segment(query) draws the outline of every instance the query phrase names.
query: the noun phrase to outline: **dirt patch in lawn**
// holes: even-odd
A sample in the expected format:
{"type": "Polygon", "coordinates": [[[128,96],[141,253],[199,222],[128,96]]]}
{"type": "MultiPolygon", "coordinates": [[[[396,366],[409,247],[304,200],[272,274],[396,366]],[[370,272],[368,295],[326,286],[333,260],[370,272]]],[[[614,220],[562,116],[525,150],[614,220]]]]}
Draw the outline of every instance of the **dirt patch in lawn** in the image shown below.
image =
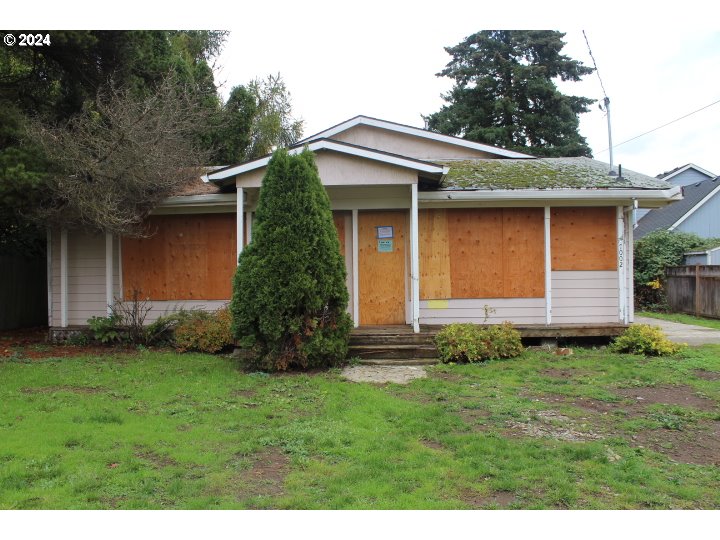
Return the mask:
{"type": "Polygon", "coordinates": [[[697,395],[695,389],[686,385],[674,386],[664,385],[653,387],[645,387],[614,389],[613,392],[635,401],[638,405],[664,404],[690,407],[705,411],[716,411],[718,407],[714,401],[697,395]]]}
{"type": "Polygon", "coordinates": [[[65,385],[54,385],[56,386],[36,387],[30,387],[22,388],[20,392],[27,394],[49,394],[59,392],[67,392],[79,394],[97,394],[105,391],[105,389],[100,387],[89,387],[65,385]]]}
{"type": "Polygon", "coordinates": [[[251,458],[252,462],[249,470],[243,475],[248,484],[247,492],[243,495],[275,497],[284,494],[284,480],[290,470],[290,460],[279,448],[269,447],[251,458]]]}
{"type": "Polygon", "coordinates": [[[554,368],[543,369],[539,374],[547,376],[554,378],[563,379],[571,379],[586,376],[593,372],[586,370],[571,368],[562,369],[554,368]]]}
{"type": "Polygon", "coordinates": [[[162,455],[146,447],[136,447],[135,455],[136,457],[152,464],[154,468],[163,468],[179,464],[171,457],[162,455]]]}
{"type": "Polygon", "coordinates": [[[470,489],[465,489],[460,494],[460,499],[465,503],[474,508],[501,507],[506,507],[512,503],[516,498],[514,493],[506,491],[494,491],[487,494],[482,494],[470,489]]]}
{"type": "Polygon", "coordinates": [[[720,372],[709,371],[701,369],[694,370],[694,375],[699,378],[706,380],[713,381],[720,380],[720,372]]]}
{"type": "Polygon", "coordinates": [[[525,422],[511,421],[507,423],[508,429],[505,433],[509,436],[526,436],[536,438],[549,438],[562,441],[579,442],[602,439],[603,435],[592,430],[588,424],[581,425],[564,415],[552,410],[531,411],[529,420],[525,422]]]}
{"type": "Polygon", "coordinates": [[[663,454],[678,462],[702,465],[711,465],[720,466],[720,421],[709,421],[700,423],[692,429],[674,430],[663,429],[647,430],[635,434],[632,438],[634,444],[646,447],[663,454]]]}
{"type": "Polygon", "coordinates": [[[428,440],[424,440],[424,439],[419,442],[424,446],[431,449],[438,450],[444,450],[445,446],[441,443],[436,441],[428,440]]]}
{"type": "Polygon", "coordinates": [[[552,394],[545,394],[541,396],[524,396],[536,401],[551,404],[564,404],[574,406],[581,409],[593,412],[605,414],[620,409],[625,409],[624,403],[605,401],[591,398],[575,396],[567,396],[552,394]]]}

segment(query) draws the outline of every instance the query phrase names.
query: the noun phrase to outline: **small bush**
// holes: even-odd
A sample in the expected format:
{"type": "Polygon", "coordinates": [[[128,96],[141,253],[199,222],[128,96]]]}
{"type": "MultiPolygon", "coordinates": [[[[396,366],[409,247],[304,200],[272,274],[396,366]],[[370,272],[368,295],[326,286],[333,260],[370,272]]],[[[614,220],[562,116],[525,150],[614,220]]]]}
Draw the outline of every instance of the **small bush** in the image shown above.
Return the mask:
{"type": "Polygon", "coordinates": [[[622,335],[615,339],[611,347],[616,352],[624,353],[641,354],[647,356],[660,356],[676,354],[685,346],[683,345],[674,343],[669,340],[659,327],[643,324],[634,324],[627,329],[622,335]]]}
{"type": "Polygon", "coordinates": [[[185,311],[177,315],[178,321],[174,331],[174,341],[175,347],[179,352],[196,351],[210,353],[216,353],[233,344],[233,337],[231,327],[231,315],[226,306],[215,312],[208,312],[200,310],[185,311]]]}
{"type": "Polygon", "coordinates": [[[523,352],[520,334],[508,321],[498,325],[484,327],[469,323],[457,323],[448,325],[439,332],[435,339],[441,360],[446,363],[453,362],[480,362],[491,359],[511,358],[517,356],[523,352]]]}
{"type": "Polygon", "coordinates": [[[92,316],[87,322],[93,334],[94,339],[104,344],[108,344],[122,340],[122,331],[119,327],[121,321],[120,316],[114,313],[109,316],[103,317],[92,316]]]}

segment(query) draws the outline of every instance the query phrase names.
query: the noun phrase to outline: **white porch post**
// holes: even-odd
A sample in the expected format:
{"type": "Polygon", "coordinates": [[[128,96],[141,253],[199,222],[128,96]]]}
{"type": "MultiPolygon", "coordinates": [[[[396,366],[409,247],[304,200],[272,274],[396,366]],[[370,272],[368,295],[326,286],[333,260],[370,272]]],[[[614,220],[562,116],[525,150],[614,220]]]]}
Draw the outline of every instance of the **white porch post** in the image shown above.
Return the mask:
{"type": "Polygon", "coordinates": [[[106,233],[105,238],[105,273],[106,281],[105,285],[106,289],[106,307],[108,316],[112,314],[113,296],[113,237],[112,233],[106,233]]]}
{"type": "Polygon", "coordinates": [[[544,206],[544,233],[545,255],[545,292],[546,314],[546,324],[549,325],[552,323],[552,271],[551,238],[551,211],[549,206],[544,206]]]}
{"type": "Polygon", "coordinates": [[[238,264],[238,259],[243,249],[244,237],[244,191],[242,187],[237,187],[236,212],[236,264],[238,264]]]}
{"type": "Polygon", "coordinates": [[[47,262],[47,292],[48,298],[47,302],[48,316],[48,326],[53,327],[53,307],[52,284],[52,275],[53,271],[52,262],[52,230],[48,227],[46,236],[47,238],[46,248],[47,262]]]}
{"type": "Polygon", "coordinates": [[[60,239],[60,295],[61,327],[66,328],[68,325],[68,235],[66,229],[62,229],[60,239]]]}
{"type": "Polygon", "coordinates": [[[627,323],[626,316],[626,270],[625,233],[624,206],[616,206],[617,228],[617,261],[618,283],[618,313],[619,321],[623,323],[627,323]]]}
{"type": "Polygon", "coordinates": [[[359,268],[358,223],[358,210],[353,208],[352,213],[352,278],[353,288],[352,308],[354,327],[359,327],[359,268]]]}
{"type": "Polygon", "coordinates": [[[420,298],[419,285],[419,237],[418,214],[418,189],[417,182],[411,185],[411,286],[411,294],[412,316],[413,332],[419,333],[420,298]]]}
{"type": "Polygon", "coordinates": [[[626,323],[634,323],[634,246],[633,239],[634,221],[628,219],[634,216],[634,206],[631,206],[626,214],[626,254],[626,270],[627,276],[626,281],[628,288],[627,298],[628,302],[626,313],[626,323]]]}

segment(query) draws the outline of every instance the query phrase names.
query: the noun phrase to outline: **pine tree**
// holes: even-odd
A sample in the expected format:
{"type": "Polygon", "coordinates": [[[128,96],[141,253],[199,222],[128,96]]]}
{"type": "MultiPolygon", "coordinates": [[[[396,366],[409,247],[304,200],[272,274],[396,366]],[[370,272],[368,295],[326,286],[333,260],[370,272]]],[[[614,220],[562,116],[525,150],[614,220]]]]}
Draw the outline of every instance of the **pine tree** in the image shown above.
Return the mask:
{"type": "Polygon", "coordinates": [[[327,194],[321,183],[312,152],[308,150],[294,157],[282,149],[275,152],[269,163],[262,185],[253,230],[252,242],[243,250],[235,276],[231,309],[233,316],[233,331],[242,346],[251,349],[254,363],[259,367],[270,370],[283,370],[293,367],[303,368],[333,365],[346,357],[351,321],[347,313],[348,295],[345,283],[346,272],[327,194]]]}
{"type": "Polygon", "coordinates": [[[578,132],[579,123],[578,115],[588,111],[588,106],[595,101],[584,97],[568,96],[558,91],[553,79],[577,81],[594,70],[562,54],[564,33],[555,31],[482,31],[472,35],[456,46],[445,49],[453,58],[439,75],[454,78],[455,83],[450,93],[443,97],[447,103],[441,110],[426,117],[429,128],[439,132],[534,155],[552,157],[591,156],[591,151],[584,138],[578,132]]]}

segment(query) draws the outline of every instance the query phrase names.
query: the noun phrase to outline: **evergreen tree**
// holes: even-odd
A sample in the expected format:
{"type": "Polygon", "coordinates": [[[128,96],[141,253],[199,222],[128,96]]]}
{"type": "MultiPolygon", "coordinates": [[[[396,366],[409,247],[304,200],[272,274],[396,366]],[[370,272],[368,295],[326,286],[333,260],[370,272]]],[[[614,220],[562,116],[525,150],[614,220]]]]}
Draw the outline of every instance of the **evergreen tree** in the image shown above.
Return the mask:
{"type": "Polygon", "coordinates": [[[283,149],[276,151],[269,163],[261,188],[252,241],[242,252],[235,276],[231,306],[233,317],[233,332],[243,347],[252,349],[254,362],[263,369],[284,370],[293,367],[305,368],[332,365],[344,359],[347,353],[349,334],[352,324],[347,312],[348,294],[345,283],[346,272],[327,194],[321,183],[312,152],[305,150],[301,155],[292,156],[283,149]]]}
{"type": "Polygon", "coordinates": [[[425,117],[429,128],[439,132],[534,155],[551,157],[592,156],[585,139],[578,132],[580,113],[586,112],[594,100],[583,97],[567,96],[558,91],[553,79],[577,81],[594,70],[562,54],[564,33],[554,31],[527,31],[495,30],[479,32],[470,36],[456,46],[445,49],[453,58],[438,75],[454,78],[455,83],[450,93],[443,97],[447,103],[437,112],[425,117]]]}

